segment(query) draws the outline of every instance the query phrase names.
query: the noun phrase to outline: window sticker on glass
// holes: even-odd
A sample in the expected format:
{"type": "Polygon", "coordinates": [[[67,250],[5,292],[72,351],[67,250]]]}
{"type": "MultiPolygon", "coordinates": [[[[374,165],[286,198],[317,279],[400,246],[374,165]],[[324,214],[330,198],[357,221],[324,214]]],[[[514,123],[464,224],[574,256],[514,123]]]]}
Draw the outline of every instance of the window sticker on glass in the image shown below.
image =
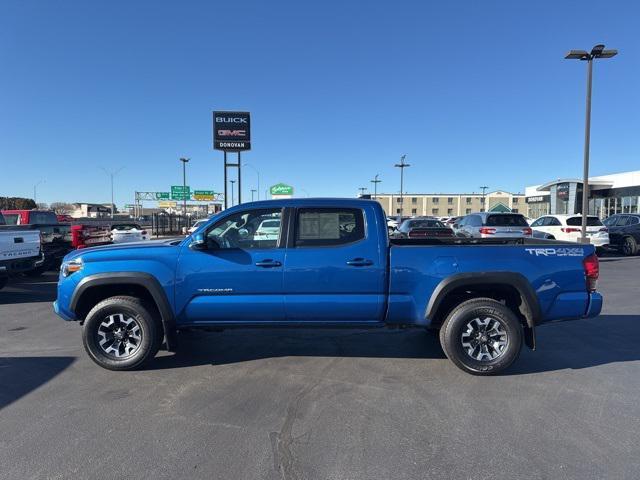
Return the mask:
{"type": "Polygon", "coordinates": [[[339,216],[338,212],[334,213],[301,213],[299,225],[300,230],[298,239],[302,240],[327,239],[340,239],[339,216]]]}

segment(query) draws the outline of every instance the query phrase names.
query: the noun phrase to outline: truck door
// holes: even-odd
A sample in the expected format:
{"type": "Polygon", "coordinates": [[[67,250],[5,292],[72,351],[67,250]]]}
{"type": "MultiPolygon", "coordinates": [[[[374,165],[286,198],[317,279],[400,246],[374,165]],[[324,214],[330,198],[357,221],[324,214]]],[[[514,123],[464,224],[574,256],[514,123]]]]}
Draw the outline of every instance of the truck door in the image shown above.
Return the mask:
{"type": "Polygon", "coordinates": [[[197,248],[185,246],[181,252],[176,273],[176,304],[179,315],[178,322],[187,323],[228,322],[264,322],[284,320],[284,305],[282,287],[284,256],[284,245],[280,246],[281,234],[281,222],[282,208],[264,208],[237,211],[224,216],[207,228],[199,239],[206,243],[197,248]],[[269,229],[264,228],[265,223],[269,225],[269,229]]]}
{"type": "Polygon", "coordinates": [[[386,274],[386,234],[384,239],[379,238],[380,229],[372,208],[318,208],[299,208],[294,210],[293,229],[285,257],[284,288],[286,317],[288,321],[313,322],[345,322],[380,321],[383,316],[386,274]]]}

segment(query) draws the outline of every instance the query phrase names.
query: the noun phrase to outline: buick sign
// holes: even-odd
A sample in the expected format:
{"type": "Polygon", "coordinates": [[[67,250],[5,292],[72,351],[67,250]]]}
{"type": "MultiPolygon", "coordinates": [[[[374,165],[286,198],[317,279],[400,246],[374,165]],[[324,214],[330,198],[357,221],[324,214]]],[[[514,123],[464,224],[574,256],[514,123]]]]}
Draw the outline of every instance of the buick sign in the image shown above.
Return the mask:
{"type": "Polygon", "coordinates": [[[250,150],[251,146],[250,139],[250,112],[235,112],[219,111],[213,113],[214,149],[229,151],[234,152],[239,151],[250,150]]]}

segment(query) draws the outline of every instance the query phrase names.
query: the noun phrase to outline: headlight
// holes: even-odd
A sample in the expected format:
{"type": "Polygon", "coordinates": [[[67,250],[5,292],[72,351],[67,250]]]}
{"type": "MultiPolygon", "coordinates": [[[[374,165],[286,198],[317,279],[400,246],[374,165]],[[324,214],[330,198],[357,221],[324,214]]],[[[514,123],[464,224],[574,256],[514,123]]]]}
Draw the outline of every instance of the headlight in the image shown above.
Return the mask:
{"type": "Polygon", "coordinates": [[[77,258],[70,261],[63,263],[61,267],[61,272],[63,277],[67,277],[73,273],[78,271],[82,269],[83,263],[81,258],[77,258]]]}

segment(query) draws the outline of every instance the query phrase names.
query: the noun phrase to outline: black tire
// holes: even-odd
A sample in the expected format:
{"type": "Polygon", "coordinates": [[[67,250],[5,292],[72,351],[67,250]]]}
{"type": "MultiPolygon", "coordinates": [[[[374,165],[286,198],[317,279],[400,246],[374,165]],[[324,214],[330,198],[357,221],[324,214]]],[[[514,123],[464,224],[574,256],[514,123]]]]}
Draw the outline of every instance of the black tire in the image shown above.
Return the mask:
{"type": "Polygon", "coordinates": [[[4,288],[7,284],[8,283],[8,279],[7,277],[4,277],[0,278],[0,290],[4,288]]]}
{"type": "Polygon", "coordinates": [[[621,249],[622,253],[626,256],[632,256],[637,254],[638,250],[638,246],[636,240],[632,237],[625,237],[622,244],[621,249]]]}
{"type": "Polygon", "coordinates": [[[440,342],[447,357],[457,366],[465,372],[475,375],[494,375],[503,371],[511,365],[518,357],[523,343],[523,330],[519,320],[510,309],[498,301],[488,298],[477,298],[462,302],[451,311],[445,320],[440,330],[440,342]],[[484,335],[485,344],[492,348],[479,346],[477,350],[473,347],[473,353],[478,352],[479,359],[466,351],[468,347],[463,346],[463,341],[470,338],[466,332],[476,330],[470,330],[470,325],[478,325],[479,329],[479,336],[483,327],[479,324],[489,318],[490,325],[498,324],[504,333],[497,335],[498,330],[493,330],[495,337],[506,344],[495,350],[490,337],[484,335]],[[484,359],[484,355],[496,355],[495,358],[484,359]],[[487,353],[483,353],[482,347],[486,349],[487,353]]]}
{"type": "MultiPolygon", "coordinates": [[[[82,334],[84,347],[90,358],[101,367],[111,370],[132,370],[140,367],[155,356],[161,345],[163,336],[162,327],[159,319],[155,319],[151,313],[153,310],[138,298],[126,296],[117,296],[108,298],[100,302],[91,309],[85,320],[82,334]],[[111,344],[107,333],[105,337],[105,324],[109,322],[113,325],[121,325],[120,330],[127,329],[124,321],[134,325],[136,329],[135,334],[141,338],[138,342],[133,334],[125,334],[125,341],[117,344],[118,354],[115,353],[117,340],[111,344]],[[132,352],[127,352],[126,348],[131,348],[132,352]]],[[[117,332],[111,338],[121,333],[117,332]]]]}

